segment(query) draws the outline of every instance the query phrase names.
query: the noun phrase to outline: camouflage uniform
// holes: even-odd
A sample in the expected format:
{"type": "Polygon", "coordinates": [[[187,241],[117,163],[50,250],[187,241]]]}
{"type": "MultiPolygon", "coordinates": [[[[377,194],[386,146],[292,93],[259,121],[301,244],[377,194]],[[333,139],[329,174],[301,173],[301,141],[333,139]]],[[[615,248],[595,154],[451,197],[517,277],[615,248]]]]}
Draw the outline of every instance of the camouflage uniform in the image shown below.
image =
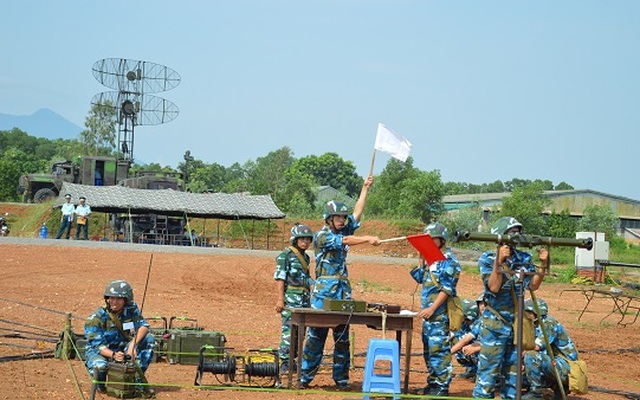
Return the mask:
{"type": "MultiPolygon", "coordinates": [[[[88,317],[84,329],[87,338],[86,351],[86,365],[92,377],[95,369],[99,371],[98,380],[103,382],[106,378],[109,360],[98,352],[101,348],[106,347],[115,352],[119,350],[121,345],[125,345],[124,351],[128,351],[128,345],[140,327],[149,327],[148,323],[142,316],[136,302],[128,302],[121,313],[112,315],[119,321],[126,336],[122,333],[110,316],[109,311],[104,307],[99,309],[88,317]],[[133,322],[133,330],[127,329],[129,323],[133,322]]],[[[155,337],[148,333],[141,342],[136,343],[137,361],[143,372],[146,371],[152,359],[155,346],[155,337]]]]}
{"type": "MultiPolygon", "coordinates": [[[[451,342],[446,302],[439,307],[428,320],[423,320],[422,338],[424,359],[428,369],[429,375],[427,379],[428,388],[448,391],[452,379],[451,342]]],[[[434,302],[440,292],[443,291],[452,297],[456,296],[456,288],[461,270],[460,266],[448,248],[445,254],[446,260],[434,262],[427,270],[426,264],[412,269],[410,273],[416,282],[422,284],[421,303],[422,309],[430,307],[434,302]],[[433,280],[436,279],[440,287],[433,280]]]]}
{"type": "MultiPolygon", "coordinates": [[[[352,292],[348,277],[346,258],[349,246],[342,244],[343,236],[351,236],[361,224],[354,219],[353,215],[349,215],[343,228],[337,233],[333,233],[329,227],[325,225],[314,237],[316,268],[316,280],[311,299],[311,307],[317,309],[323,309],[325,299],[351,299],[352,292]]],[[[303,385],[307,385],[312,381],[320,366],[322,359],[324,347],[328,333],[328,328],[309,327],[303,355],[301,375],[300,380],[303,385]]],[[[349,325],[337,325],[333,330],[334,346],[333,369],[333,379],[339,387],[348,385],[350,364],[349,351],[350,347],[349,336],[349,325]]]]}
{"type": "Polygon", "coordinates": [[[306,308],[310,307],[310,288],[313,282],[309,274],[309,266],[310,258],[304,251],[300,251],[300,253],[308,265],[304,267],[299,260],[296,254],[291,248],[287,248],[277,256],[276,261],[277,266],[274,275],[274,280],[283,280],[285,283],[284,302],[286,307],[281,313],[282,322],[281,339],[279,350],[279,357],[282,365],[288,367],[290,347],[291,327],[291,308],[306,308]]]}
{"type": "MultiPolygon", "coordinates": [[[[536,344],[541,350],[539,351],[533,350],[526,352],[524,358],[525,374],[532,391],[545,387],[556,386],[557,382],[551,361],[551,357],[547,351],[540,325],[536,326],[536,344]]],[[[568,384],[569,366],[566,360],[559,355],[561,355],[572,361],[578,361],[578,352],[574,343],[563,325],[553,317],[549,316],[542,319],[549,342],[555,356],[556,367],[565,386],[568,384]]]]}
{"type": "MultiPolygon", "coordinates": [[[[472,321],[466,320],[461,329],[453,333],[453,342],[454,344],[465,336],[472,335],[473,338],[467,345],[475,343],[478,339],[480,335],[482,327],[482,318],[479,317],[472,321]]],[[[478,354],[465,355],[461,350],[453,354],[458,363],[466,368],[466,372],[470,374],[477,374],[478,354]]]]}
{"type": "MultiPolygon", "coordinates": [[[[477,380],[473,392],[473,398],[494,398],[498,377],[502,375],[504,382],[501,391],[501,399],[516,399],[517,363],[517,350],[513,340],[514,335],[512,327],[515,316],[515,307],[513,293],[519,293],[522,285],[528,290],[531,280],[531,275],[525,275],[523,282],[516,283],[511,279],[505,279],[498,293],[494,293],[489,290],[488,283],[494,264],[496,253],[492,251],[487,251],[481,255],[478,264],[485,288],[485,299],[486,307],[482,315],[483,325],[479,339],[482,347],[479,354],[477,380]],[[499,313],[500,317],[495,314],[492,309],[499,313]]],[[[512,255],[505,262],[504,269],[514,271],[524,268],[526,272],[534,272],[535,268],[530,254],[512,248],[512,255]]]]}

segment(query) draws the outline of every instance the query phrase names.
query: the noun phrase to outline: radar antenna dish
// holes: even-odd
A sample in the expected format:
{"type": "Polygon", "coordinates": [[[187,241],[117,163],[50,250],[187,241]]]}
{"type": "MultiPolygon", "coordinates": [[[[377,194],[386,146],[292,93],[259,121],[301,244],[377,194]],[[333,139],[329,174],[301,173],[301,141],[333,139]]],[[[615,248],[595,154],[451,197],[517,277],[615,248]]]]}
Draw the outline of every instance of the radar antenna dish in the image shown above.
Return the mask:
{"type": "Polygon", "coordinates": [[[92,69],[95,79],[103,85],[114,90],[98,93],[92,99],[91,104],[113,109],[117,115],[118,129],[118,139],[117,150],[119,154],[118,162],[123,161],[130,166],[133,162],[134,138],[135,125],[156,125],[169,122],[176,118],[179,113],[178,107],[170,101],[160,97],[149,94],[170,90],[179,85],[181,78],[177,72],[165,66],[147,61],[111,58],[107,58],[95,62],[92,69]]]}

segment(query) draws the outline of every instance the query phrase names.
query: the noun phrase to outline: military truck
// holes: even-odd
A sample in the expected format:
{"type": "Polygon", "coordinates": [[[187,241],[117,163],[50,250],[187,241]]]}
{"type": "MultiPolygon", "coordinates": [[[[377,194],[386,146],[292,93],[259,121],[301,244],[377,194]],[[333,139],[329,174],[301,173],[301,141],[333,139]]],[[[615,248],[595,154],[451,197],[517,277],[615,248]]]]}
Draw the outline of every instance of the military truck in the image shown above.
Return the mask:
{"type": "Polygon", "coordinates": [[[17,192],[22,195],[22,201],[29,203],[40,203],[58,196],[63,182],[67,182],[95,186],[104,186],[115,185],[119,180],[128,177],[129,162],[125,161],[118,162],[115,158],[102,156],[81,156],[78,161],[66,160],[52,163],[51,173],[39,173],[20,176],[17,192]]]}

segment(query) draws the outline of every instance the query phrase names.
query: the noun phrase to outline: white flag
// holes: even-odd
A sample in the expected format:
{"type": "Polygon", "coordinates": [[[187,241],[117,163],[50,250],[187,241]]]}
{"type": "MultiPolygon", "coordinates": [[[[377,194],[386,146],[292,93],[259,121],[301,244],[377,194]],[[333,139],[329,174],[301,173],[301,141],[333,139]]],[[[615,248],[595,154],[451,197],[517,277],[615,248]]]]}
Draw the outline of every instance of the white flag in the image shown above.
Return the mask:
{"type": "Polygon", "coordinates": [[[409,155],[412,144],[401,135],[391,130],[380,122],[378,125],[376,139],[374,149],[382,151],[403,162],[405,162],[409,155]]]}

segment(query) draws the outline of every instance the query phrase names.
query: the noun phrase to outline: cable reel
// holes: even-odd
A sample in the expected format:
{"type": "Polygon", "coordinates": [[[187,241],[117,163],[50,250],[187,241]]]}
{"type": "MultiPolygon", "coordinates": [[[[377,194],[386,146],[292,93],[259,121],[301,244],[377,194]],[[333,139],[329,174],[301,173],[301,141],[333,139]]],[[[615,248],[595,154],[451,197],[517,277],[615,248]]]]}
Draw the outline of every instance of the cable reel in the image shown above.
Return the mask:
{"type": "Polygon", "coordinates": [[[207,345],[201,347],[199,354],[199,361],[198,361],[196,377],[194,383],[195,386],[201,386],[202,375],[206,372],[210,372],[215,375],[216,379],[221,383],[219,375],[222,375],[225,383],[234,381],[236,374],[236,357],[225,353],[224,356],[217,355],[215,358],[221,358],[223,361],[206,361],[205,352],[212,350],[217,350],[217,352],[225,351],[219,347],[207,345]]]}
{"type": "Polygon", "coordinates": [[[199,359],[194,386],[202,386],[202,377],[207,372],[212,373],[220,384],[236,384],[245,386],[274,387],[279,381],[279,359],[277,351],[272,349],[248,349],[245,355],[232,355],[227,352],[228,349],[206,345],[199,350],[199,359]],[[213,349],[215,349],[225,355],[216,355],[217,360],[213,361],[212,356],[204,353],[213,349]]]}

